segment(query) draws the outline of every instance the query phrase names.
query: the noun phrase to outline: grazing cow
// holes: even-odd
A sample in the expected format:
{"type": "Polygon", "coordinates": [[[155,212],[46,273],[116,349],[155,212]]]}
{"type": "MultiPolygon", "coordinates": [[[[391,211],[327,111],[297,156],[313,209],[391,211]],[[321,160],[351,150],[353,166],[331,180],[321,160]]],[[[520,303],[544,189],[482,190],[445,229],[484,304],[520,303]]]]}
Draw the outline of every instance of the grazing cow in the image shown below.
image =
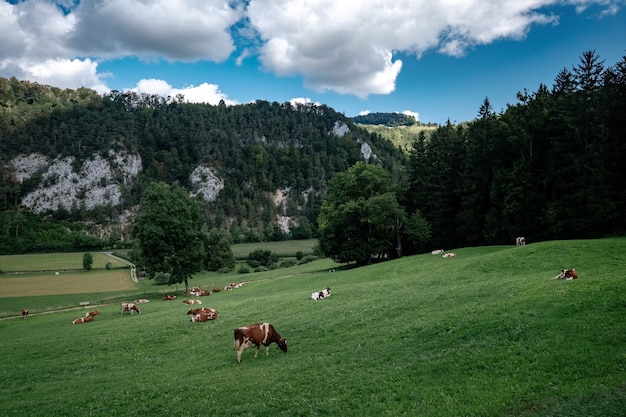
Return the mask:
{"type": "Polygon", "coordinates": [[[439,250],[435,250],[431,251],[432,256],[433,255],[437,255],[445,253],[443,249],[437,249],[439,250]]]}
{"type": "Polygon", "coordinates": [[[72,321],[72,324],[81,324],[93,321],[94,320],[94,316],[84,316],[86,317],[81,317],[76,319],[72,321]]]}
{"type": "Polygon", "coordinates": [[[101,313],[97,310],[92,310],[94,311],[88,311],[85,315],[85,317],[94,317],[101,313]]]}
{"type": "Polygon", "coordinates": [[[29,310],[27,309],[22,309],[22,317],[25,318],[29,315],[29,310]]]}
{"type": "Polygon", "coordinates": [[[139,303],[149,303],[149,301],[151,300],[147,299],[141,298],[143,299],[138,299],[134,300],[134,303],[138,304],[139,303]]]}
{"type": "Polygon", "coordinates": [[[170,301],[176,299],[176,296],[174,295],[164,295],[163,298],[164,301],[170,301]]]}
{"type": "Polygon", "coordinates": [[[274,328],[272,324],[266,322],[261,324],[252,324],[248,326],[236,328],[234,331],[234,349],[237,350],[237,360],[239,364],[241,361],[241,356],[244,350],[249,347],[256,347],[255,359],[257,356],[261,345],[266,346],[266,355],[269,355],[269,345],[272,343],[276,343],[283,352],[287,352],[287,343],[286,339],[282,338],[274,328]]]}
{"type": "Polygon", "coordinates": [[[442,257],[445,258],[449,258],[456,257],[456,253],[454,252],[450,252],[443,254],[442,257]]]}
{"type": "Polygon", "coordinates": [[[330,287],[329,287],[317,292],[313,292],[311,295],[311,299],[314,300],[323,299],[328,297],[332,294],[331,293],[330,287]]]}
{"type": "Polygon", "coordinates": [[[195,304],[202,304],[202,301],[198,300],[191,299],[187,299],[182,301],[183,303],[188,305],[195,304]]]}
{"type": "Polygon", "coordinates": [[[121,304],[121,315],[125,312],[130,312],[132,316],[133,315],[135,311],[139,314],[140,314],[140,310],[134,303],[130,303],[124,302],[122,303],[121,304]]]}
{"type": "Polygon", "coordinates": [[[575,269],[562,269],[559,275],[556,276],[555,279],[558,279],[571,280],[579,278],[575,269]]]}

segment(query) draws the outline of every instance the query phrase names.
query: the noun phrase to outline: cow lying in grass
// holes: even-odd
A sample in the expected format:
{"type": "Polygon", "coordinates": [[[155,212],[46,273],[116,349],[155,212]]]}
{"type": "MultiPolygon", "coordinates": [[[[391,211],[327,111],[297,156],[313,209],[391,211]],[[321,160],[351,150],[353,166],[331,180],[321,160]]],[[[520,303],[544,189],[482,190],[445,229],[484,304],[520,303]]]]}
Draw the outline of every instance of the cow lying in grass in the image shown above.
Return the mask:
{"type": "Polygon", "coordinates": [[[328,287],[320,291],[313,292],[311,295],[311,299],[314,300],[323,299],[328,297],[331,295],[331,291],[330,287],[328,287]]]}
{"type": "Polygon", "coordinates": [[[248,326],[236,328],[234,331],[234,348],[237,352],[237,360],[240,364],[242,354],[245,349],[251,347],[256,347],[255,359],[257,357],[261,345],[266,346],[266,355],[269,355],[269,345],[272,343],[276,343],[283,352],[287,352],[287,340],[281,337],[271,324],[266,322],[261,324],[252,324],[248,326]]]}
{"type": "Polygon", "coordinates": [[[94,320],[94,316],[88,315],[87,316],[78,318],[72,321],[72,324],[81,324],[93,321],[94,320]]]}
{"type": "Polygon", "coordinates": [[[192,315],[190,322],[202,322],[216,319],[218,314],[217,310],[207,307],[203,307],[201,308],[188,310],[187,315],[192,315]]]}
{"type": "Polygon", "coordinates": [[[562,269],[559,275],[556,276],[555,279],[573,280],[578,278],[578,276],[575,269],[562,269]]]}

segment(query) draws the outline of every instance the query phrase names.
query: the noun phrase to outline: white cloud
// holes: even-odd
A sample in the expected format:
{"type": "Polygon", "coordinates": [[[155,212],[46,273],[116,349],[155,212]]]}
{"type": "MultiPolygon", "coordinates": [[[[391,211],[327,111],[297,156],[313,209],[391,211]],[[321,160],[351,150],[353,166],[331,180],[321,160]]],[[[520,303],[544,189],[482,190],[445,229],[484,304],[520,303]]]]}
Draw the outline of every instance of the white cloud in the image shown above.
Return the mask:
{"type": "Polygon", "coordinates": [[[292,106],[294,106],[298,104],[305,105],[309,104],[313,104],[317,106],[321,105],[321,103],[319,102],[313,102],[310,98],[296,97],[289,100],[289,101],[292,106]]]}
{"type": "MultiPolygon", "coordinates": [[[[107,74],[98,74],[98,65],[105,60],[133,57],[151,61],[190,62],[203,61],[222,62],[228,58],[240,65],[248,56],[256,56],[264,69],[278,76],[301,76],[308,88],[366,97],[371,94],[388,94],[394,91],[403,63],[398,57],[399,53],[418,58],[428,50],[461,57],[474,47],[503,39],[522,40],[534,25],[558,24],[558,12],[566,7],[574,7],[579,13],[593,7],[596,16],[615,14],[625,4],[623,0],[361,0],[356,4],[348,1],[324,0],[157,0],[144,1],[110,0],[105,1],[23,0],[14,4],[0,0],[0,76],[24,78],[65,87],[83,86],[104,90],[107,74]]],[[[216,86],[207,83],[182,89],[188,97],[226,97],[216,86]]]]}
{"type": "Polygon", "coordinates": [[[156,79],[145,79],[140,81],[132,91],[145,94],[155,94],[164,97],[170,97],[175,99],[179,94],[184,96],[184,101],[192,103],[206,103],[214,105],[218,104],[223,100],[225,104],[230,105],[239,104],[235,101],[231,100],[223,93],[219,90],[218,86],[213,84],[203,83],[198,86],[190,86],[180,89],[174,88],[165,81],[156,79]]]}
{"type": "Polygon", "coordinates": [[[409,110],[405,110],[401,112],[401,113],[408,116],[412,116],[417,120],[415,121],[419,121],[419,113],[409,110]]]}
{"type": "Polygon", "coordinates": [[[201,60],[206,60],[219,62],[225,60],[234,51],[235,47],[229,32],[231,27],[242,18],[243,6],[231,7],[229,3],[222,0],[157,0],[143,1],[109,0],[105,2],[82,2],[75,11],[77,22],[68,39],[69,44],[79,52],[88,55],[94,54],[104,57],[137,56],[144,59],[161,59],[190,62],[201,60]]]}

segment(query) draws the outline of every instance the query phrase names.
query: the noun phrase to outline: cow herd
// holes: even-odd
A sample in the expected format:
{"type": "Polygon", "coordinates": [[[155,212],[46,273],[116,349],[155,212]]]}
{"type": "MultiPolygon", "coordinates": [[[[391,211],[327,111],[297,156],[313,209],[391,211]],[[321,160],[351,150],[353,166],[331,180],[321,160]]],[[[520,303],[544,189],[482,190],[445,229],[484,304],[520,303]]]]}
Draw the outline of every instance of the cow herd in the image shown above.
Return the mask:
{"type": "Polygon", "coordinates": [[[432,256],[433,255],[442,255],[443,258],[451,258],[456,257],[456,253],[454,252],[446,252],[442,249],[438,249],[431,251],[432,256]]]}
{"type": "MultiPolygon", "coordinates": [[[[241,364],[241,357],[244,350],[250,347],[256,347],[255,359],[257,357],[261,346],[266,347],[266,355],[269,355],[269,346],[274,342],[283,352],[287,352],[287,341],[276,330],[272,324],[265,322],[252,324],[234,329],[234,348],[237,354],[237,362],[241,364]]],[[[203,322],[215,320],[218,316],[218,311],[208,306],[188,310],[186,314],[190,317],[190,322],[203,322]]],[[[137,304],[148,303],[149,299],[135,299],[134,302],[122,302],[120,308],[120,314],[129,313],[133,315],[142,313],[137,304]]],[[[563,269],[554,279],[571,280],[579,278],[576,269],[563,269]]],[[[81,324],[94,321],[95,316],[99,314],[98,310],[88,311],[84,316],[73,320],[71,324],[81,324]]],[[[312,292],[310,298],[315,301],[328,298],[331,294],[330,286],[321,290],[312,292]]],[[[445,258],[457,257],[455,252],[446,252],[442,249],[432,250],[432,255],[440,255],[445,258]]],[[[212,292],[195,287],[190,291],[190,295],[201,296],[210,296],[212,292]]],[[[224,290],[232,290],[243,286],[244,282],[226,284],[224,290]]],[[[181,302],[186,305],[197,304],[202,304],[202,301],[194,299],[186,299],[181,302]]],[[[177,299],[176,295],[168,294],[163,296],[163,301],[171,301],[177,299]]],[[[525,238],[519,236],[516,240],[516,246],[525,246],[525,238]]],[[[22,309],[22,315],[25,319],[29,314],[29,309],[22,309]]],[[[214,288],[213,293],[220,292],[221,288],[214,288]]]]}

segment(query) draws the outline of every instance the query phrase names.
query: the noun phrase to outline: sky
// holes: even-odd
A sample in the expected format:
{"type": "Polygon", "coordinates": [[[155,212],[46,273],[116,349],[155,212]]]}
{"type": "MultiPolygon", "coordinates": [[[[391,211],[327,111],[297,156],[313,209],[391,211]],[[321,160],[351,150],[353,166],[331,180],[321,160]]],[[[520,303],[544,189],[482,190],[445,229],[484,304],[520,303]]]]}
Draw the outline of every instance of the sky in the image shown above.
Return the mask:
{"type": "Polygon", "coordinates": [[[31,81],[62,88],[88,87],[103,94],[113,90],[175,96],[182,93],[189,102],[240,104],[259,100],[324,104],[350,117],[371,112],[400,112],[412,114],[424,123],[458,123],[474,119],[486,97],[497,113],[516,101],[517,91],[536,91],[541,83],[551,87],[559,71],[577,66],[584,52],[594,50],[608,68],[626,57],[626,0],[358,0],[69,0],[0,0],[0,77],[31,81]]]}

